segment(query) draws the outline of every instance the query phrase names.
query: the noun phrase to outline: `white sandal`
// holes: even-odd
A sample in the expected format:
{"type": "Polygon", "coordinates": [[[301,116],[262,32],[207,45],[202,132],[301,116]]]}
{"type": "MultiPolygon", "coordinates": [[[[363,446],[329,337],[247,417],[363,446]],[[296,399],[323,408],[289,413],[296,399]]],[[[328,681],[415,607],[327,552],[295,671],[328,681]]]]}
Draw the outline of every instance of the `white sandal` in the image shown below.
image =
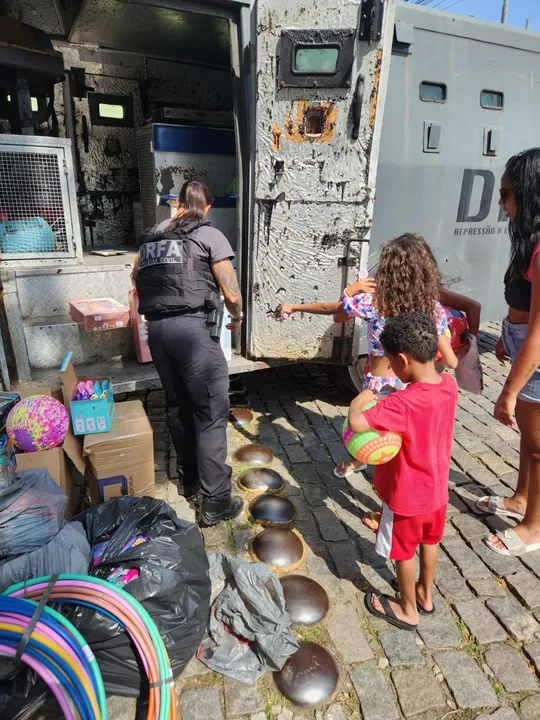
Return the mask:
{"type": "Polygon", "coordinates": [[[519,556],[533,551],[540,550],[540,542],[533,543],[527,546],[516,533],[513,529],[505,529],[507,530],[497,532],[496,535],[505,545],[504,549],[499,548],[491,543],[487,537],[485,541],[487,546],[493,551],[501,555],[508,556],[519,556]]]}
{"type": "Polygon", "coordinates": [[[344,469],[340,472],[339,468],[346,464],[340,464],[334,468],[333,473],[336,478],[341,479],[348,477],[353,474],[365,470],[367,467],[366,463],[359,466],[352,465],[346,469],[344,469]]]}
{"type": "Polygon", "coordinates": [[[485,514],[490,514],[522,520],[524,517],[524,513],[520,513],[507,509],[504,504],[504,498],[501,496],[494,495],[492,496],[484,496],[478,499],[476,503],[476,507],[485,514]]]}

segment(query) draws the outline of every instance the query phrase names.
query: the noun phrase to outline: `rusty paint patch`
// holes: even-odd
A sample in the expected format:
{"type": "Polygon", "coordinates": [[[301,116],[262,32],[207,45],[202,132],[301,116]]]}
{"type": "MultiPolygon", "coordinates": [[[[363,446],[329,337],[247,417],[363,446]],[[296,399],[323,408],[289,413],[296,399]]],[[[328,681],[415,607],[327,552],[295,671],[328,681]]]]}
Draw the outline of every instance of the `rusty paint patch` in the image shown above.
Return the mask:
{"type": "Polygon", "coordinates": [[[296,120],[291,119],[287,119],[285,124],[286,130],[286,139],[292,142],[301,143],[310,141],[329,143],[334,139],[338,115],[338,109],[333,103],[327,102],[309,103],[304,100],[299,100],[297,104],[296,120]],[[317,135],[312,135],[306,134],[305,128],[306,124],[306,116],[308,111],[312,111],[319,108],[322,114],[321,133],[317,135]]]}
{"type": "Polygon", "coordinates": [[[272,145],[272,150],[278,152],[281,150],[282,132],[282,127],[278,124],[273,124],[271,129],[272,145]]]}
{"type": "Polygon", "coordinates": [[[334,105],[328,103],[328,107],[324,109],[323,118],[323,132],[319,139],[322,142],[328,143],[332,141],[334,137],[338,114],[338,108],[334,105]]]}
{"type": "Polygon", "coordinates": [[[383,55],[381,47],[377,51],[375,65],[373,87],[370,100],[370,105],[369,124],[372,129],[375,124],[379,88],[380,84],[380,77],[382,65],[382,59],[383,55]]]}

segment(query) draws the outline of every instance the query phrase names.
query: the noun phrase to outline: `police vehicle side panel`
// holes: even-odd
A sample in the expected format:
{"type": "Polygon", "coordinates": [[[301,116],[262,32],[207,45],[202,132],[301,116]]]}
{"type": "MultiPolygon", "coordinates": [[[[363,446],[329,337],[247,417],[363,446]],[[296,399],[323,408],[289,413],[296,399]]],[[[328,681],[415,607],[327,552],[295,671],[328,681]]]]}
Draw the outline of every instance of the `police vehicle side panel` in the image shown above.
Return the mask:
{"type": "Polygon", "coordinates": [[[420,232],[432,246],[445,281],[451,289],[471,295],[482,303],[484,320],[500,319],[505,311],[502,280],[509,256],[507,222],[498,205],[500,180],[507,159],[516,152],[540,144],[540,35],[400,3],[396,15],[396,29],[381,142],[375,207],[370,249],[370,265],[375,266],[381,243],[403,232],[420,232]],[[422,83],[445,86],[444,103],[437,88],[424,86],[421,93],[437,97],[438,102],[424,102],[420,97],[422,83]],[[481,106],[499,105],[502,94],[502,109],[481,106]]]}

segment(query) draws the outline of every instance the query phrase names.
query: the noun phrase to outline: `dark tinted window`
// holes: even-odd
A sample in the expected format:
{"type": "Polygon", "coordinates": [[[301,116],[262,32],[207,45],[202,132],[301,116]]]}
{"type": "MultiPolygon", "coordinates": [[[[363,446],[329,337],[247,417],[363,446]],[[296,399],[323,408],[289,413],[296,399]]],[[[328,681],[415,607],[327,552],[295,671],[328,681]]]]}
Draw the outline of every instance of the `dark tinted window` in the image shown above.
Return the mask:
{"type": "Polygon", "coordinates": [[[443,103],[446,101],[447,95],[446,85],[440,83],[422,82],[420,85],[420,99],[425,102],[443,103]]]}
{"type": "Polygon", "coordinates": [[[502,110],[504,102],[503,94],[502,92],[487,90],[482,90],[480,98],[481,103],[481,107],[487,109],[502,110]]]}

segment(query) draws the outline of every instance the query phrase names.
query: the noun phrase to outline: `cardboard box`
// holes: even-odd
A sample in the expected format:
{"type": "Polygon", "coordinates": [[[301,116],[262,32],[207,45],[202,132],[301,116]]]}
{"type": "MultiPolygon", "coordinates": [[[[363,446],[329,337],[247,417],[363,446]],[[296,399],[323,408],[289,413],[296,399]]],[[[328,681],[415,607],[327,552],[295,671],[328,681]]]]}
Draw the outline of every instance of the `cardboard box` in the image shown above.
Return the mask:
{"type": "MultiPolygon", "coordinates": [[[[73,515],[73,505],[72,478],[70,460],[74,464],[78,471],[84,475],[86,470],[86,463],[83,457],[82,441],[76,438],[69,429],[62,446],[48,450],[32,453],[23,453],[16,455],[17,469],[24,470],[46,468],[53,479],[65,493],[68,498],[65,514],[66,519],[73,515]]],[[[18,391],[22,399],[34,395],[47,395],[63,402],[63,393],[60,387],[47,387],[28,385],[18,391]]]]}
{"type": "Polygon", "coordinates": [[[147,339],[148,335],[145,319],[138,313],[138,296],[137,291],[133,289],[129,293],[128,297],[130,314],[137,360],[141,363],[151,362],[152,359],[147,339]]]}
{"type": "Polygon", "coordinates": [[[153,436],[152,429],[141,402],[137,400],[117,404],[112,428],[109,433],[97,435],[86,435],[83,445],[83,453],[88,462],[87,479],[91,497],[93,503],[99,503],[120,495],[143,496],[153,496],[155,482],[153,436]]]}
{"type": "Polygon", "coordinates": [[[102,299],[80,300],[69,301],[69,310],[71,318],[85,330],[90,332],[128,327],[130,323],[129,309],[112,298],[100,298],[102,299]]]}
{"type": "Polygon", "coordinates": [[[70,411],[72,422],[72,427],[74,435],[98,434],[110,431],[114,417],[114,400],[110,378],[78,378],[72,363],[72,352],[65,356],[60,372],[63,384],[63,398],[64,404],[70,411]],[[109,387],[106,397],[92,400],[74,400],[77,390],[77,384],[89,380],[93,382],[107,380],[109,387]]]}

